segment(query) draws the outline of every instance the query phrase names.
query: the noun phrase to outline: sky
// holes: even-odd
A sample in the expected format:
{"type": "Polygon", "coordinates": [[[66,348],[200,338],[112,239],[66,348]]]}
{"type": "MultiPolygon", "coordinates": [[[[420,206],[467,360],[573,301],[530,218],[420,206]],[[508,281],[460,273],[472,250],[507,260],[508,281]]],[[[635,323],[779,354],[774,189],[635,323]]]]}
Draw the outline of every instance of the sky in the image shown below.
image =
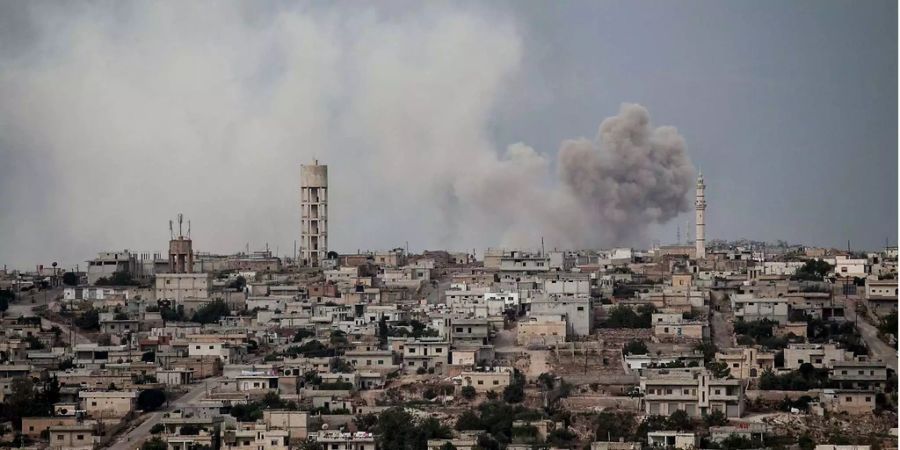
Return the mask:
{"type": "Polygon", "coordinates": [[[169,237],[168,222],[181,212],[191,221],[195,250],[214,252],[269,249],[290,256],[299,233],[299,166],[315,159],[329,166],[330,248],[343,252],[390,248],[471,250],[497,246],[538,247],[543,236],[549,248],[644,247],[693,232],[693,180],[701,168],[707,185],[707,239],[753,239],[866,249],[897,243],[897,3],[889,1],[640,1],[554,2],[509,0],[494,2],[147,2],[0,2],[0,263],[22,268],[57,261],[69,268],[105,250],[164,251],[169,237]]]}

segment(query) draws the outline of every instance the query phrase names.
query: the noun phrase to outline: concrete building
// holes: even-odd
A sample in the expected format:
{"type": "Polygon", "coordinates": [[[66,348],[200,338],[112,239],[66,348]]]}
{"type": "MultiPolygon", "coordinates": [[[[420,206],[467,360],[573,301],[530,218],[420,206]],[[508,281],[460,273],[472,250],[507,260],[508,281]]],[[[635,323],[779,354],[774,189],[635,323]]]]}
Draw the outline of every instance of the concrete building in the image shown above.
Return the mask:
{"type": "Polygon", "coordinates": [[[193,260],[193,256],[192,241],[190,237],[190,221],[188,224],[188,233],[184,236],[182,227],[183,223],[183,216],[180,212],[177,217],[178,223],[178,235],[175,236],[172,221],[169,222],[170,230],[170,236],[168,258],[168,263],[169,273],[192,273],[194,265],[193,260]]]}
{"type": "Polygon", "coordinates": [[[707,320],[692,320],[684,319],[681,313],[674,314],[670,313],[652,313],[652,322],[655,336],[668,336],[672,337],[698,339],[704,339],[709,337],[709,328],[707,320]]]}
{"type": "Polygon", "coordinates": [[[168,273],[166,274],[158,274],[155,281],[156,295],[157,300],[170,300],[176,303],[180,303],[188,298],[203,299],[208,299],[210,291],[212,287],[212,279],[209,273],[168,273]]]}
{"type": "Polygon", "coordinates": [[[301,165],[300,207],[301,211],[300,262],[306,266],[317,267],[327,258],[328,246],[328,198],[327,165],[319,165],[317,159],[313,165],[301,165]]]}
{"type": "Polygon", "coordinates": [[[695,369],[668,369],[666,374],[659,371],[641,377],[640,386],[644,396],[642,400],[644,412],[648,414],[667,416],[677,410],[684,410],[690,417],[698,418],[717,410],[722,412],[729,418],[741,417],[744,406],[744,391],[742,381],[737,379],[724,379],[714,378],[708,371],[695,369]]]}
{"type": "Polygon", "coordinates": [[[729,366],[731,376],[741,379],[745,379],[758,378],[765,370],[774,370],[775,364],[775,354],[770,352],[762,352],[755,348],[752,347],[748,348],[737,348],[727,349],[722,352],[716,352],[715,357],[716,361],[725,363],[729,366]]]}
{"type": "Polygon", "coordinates": [[[851,361],[835,361],[831,366],[829,378],[838,387],[842,389],[868,390],[879,392],[884,392],[887,386],[888,374],[887,366],[881,361],[851,361]]]}
{"type": "Polygon", "coordinates": [[[887,314],[898,309],[898,279],[880,280],[876,280],[871,278],[867,278],[865,295],[869,309],[879,315],[887,314]]]}
{"type": "Polygon", "coordinates": [[[222,450],[257,450],[261,449],[274,450],[289,450],[289,431],[281,429],[271,429],[266,423],[239,423],[237,428],[232,430],[227,428],[223,435],[223,441],[222,450]]]}
{"type": "Polygon", "coordinates": [[[871,413],[875,408],[875,392],[866,390],[852,390],[830,389],[824,389],[820,397],[820,403],[825,410],[833,413],[864,414],[871,413]]]}
{"type": "Polygon", "coordinates": [[[766,319],[781,323],[785,323],[788,321],[790,309],[789,304],[789,299],[781,297],[764,298],[749,294],[737,294],[731,296],[731,306],[736,320],[753,321],[766,319]]]}
{"type": "Polygon", "coordinates": [[[99,419],[122,418],[134,411],[138,393],[135,391],[80,391],[79,396],[84,410],[89,417],[99,419]]]}
{"type": "Polygon", "coordinates": [[[513,372],[512,368],[506,367],[497,367],[492,370],[476,371],[464,371],[457,377],[461,382],[461,387],[465,387],[469,386],[474,387],[477,392],[495,391],[500,392],[510,385],[512,381],[513,372]]]}
{"type": "Polygon", "coordinates": [[[331,450],[376,450],[376,440],[374,434],[366,432],[358,432],[352,433],[333,430],[323,430],[315,433],[310,433],[310,436],[313,441],[320,444],[325,448],[331,450]]]}
{"type": "Polygon", "coordinates": [[[705,186],[702,171],[698,175],[696,189],[695,208],[696,212],[695,235],[695,258],[702,259],[706,257],[705,236],[705,212],[707,204],[705,198],[705,186]]]}
{"type": "Polygon", "coordinates": [[[565,342],[566,338],[567,323],[564,315],[555,317],[547,315],[528,318],[517,323],[516,334],[517,344],[521,346],[536,345],[541,345],[550,346],[565,342]]]}
{"type": "Polygon", "coordinates": [[[699,438],[695,433],[678,431],[653,431],[647,433],[647,442],[650,447],[672,448],[684,450],[690,450],[698,448],[699,442],[699,438]]]}
{"type": "Polygon", "coordinates": [[[834,344],[816,344],[790,343],[784,350],[784,368],[791,370],[795,370],[805,363],[809,363],[818,368],[830,368],[836,363],[850,360],[853,358],[853,354],[841,348],[834,344]]]}
{"type": "Polygon", "coordinates": [[[101,278],[109,279],[113,274],[118,272],[128,274],[135,278],[139,277],[137,255],[127,250],[117,252],[99,252],[96,258],[87,261],[88,266],[87,271],[88,284],[93,285],[101,278]]]}
{"type": "Polygon", "coordinates": [[[561,297],[544,296],[543,298],[533,300],[531,304],[531,309],[530,316],[536,317],[545,316],[549,316],[556,317],[565,316],[567,324],[567,334],[575,336],[585,336],[590,335],[593,329],[593,316],[590,298],[568,297],[559,298],[561,297]]]}
{"type": "Polygon", "coordinates": [[[54,450],[93,450],[99,443],[99,437],[94,435],[94,426],[89,424],[76,424],[74,425],[53,426],[49,428],[49,449],[54,450]]]}

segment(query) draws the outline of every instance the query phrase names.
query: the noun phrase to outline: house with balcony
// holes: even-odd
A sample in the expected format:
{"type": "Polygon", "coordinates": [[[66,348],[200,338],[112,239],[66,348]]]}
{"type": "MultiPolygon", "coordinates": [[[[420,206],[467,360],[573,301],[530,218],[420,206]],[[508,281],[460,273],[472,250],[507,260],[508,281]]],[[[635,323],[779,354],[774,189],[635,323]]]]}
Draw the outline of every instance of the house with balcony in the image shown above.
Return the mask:
{"type": "Polygon", "coordinates": [[[720,411],[730,418],[737,418],[742,416],[744,408],[744,387],[740,379],[715,378],[708,370],[695,368],[685,369],[660,369],[653,371],[646,371],[640,380],[640,389],[644,395],[642,408],[646,414],[667,416],[677,410],[684,410],[690,417],[699,418],[714,411],[720,411]]]}
{"type": "Polygon", "coordinates": [[[888,370],[884,362],[879,360],[865,361],[850,360],[846,361],[833,362],[829,374],[829,379],[837,385],[835,386],[844,389],[866,390],[877,392],[884,392],[887,386],[888,374],[888,370]]]}

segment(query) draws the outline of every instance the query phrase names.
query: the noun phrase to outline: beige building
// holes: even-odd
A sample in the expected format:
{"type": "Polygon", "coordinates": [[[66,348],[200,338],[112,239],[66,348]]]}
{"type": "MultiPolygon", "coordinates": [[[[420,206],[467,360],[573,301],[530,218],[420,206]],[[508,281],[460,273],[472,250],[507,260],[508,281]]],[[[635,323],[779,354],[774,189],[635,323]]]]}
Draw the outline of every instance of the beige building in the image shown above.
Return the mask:
{"type": "Polygon", "coordinates": [[[828,389],[824,389],[820,398],[820,402],[823,408],[827,411],[838,413],[845,412],[849,414],[868,414],[875,410],[875,393],[871,391],[828,389]]]}
{"type": "Polygon", "coordinates": [[[682,313],[654,313],[652,316],[652,322],[655,336],[664,336],[697,339],[703,339],[709,337],[709,328],[707,320],[690,320],[684,319],[682,313]]]}
{"type": "Polygon", "coordinates": [[[94,436],[94,426],[85,424],[77,424],[73,425],[53,426],[49,428],[49,449],[54,450],[92,450],[99,442],[99,437],[94,436]]]}
{"type": "Polygon", "coordinates": [[[39,438],[42,432],[52,427],[56,427],[76,425],[78,424],[77,418],[73,414],[73,416],[32,417],[21,417],[22,425],[21,432],[26,436],[33,438],[39,438]]]}
{"type": "Polygon", "coordinates": [[[155,284],[157,300],[172,300],[176,303],[180,303],[187,298],[196,298],[205,299],[209,298],[209,293],[212,287],[212,280],[210,274],[206,273],[167,273],[163,274],[157,274],[155,284]]]}
{"type": "Polygon", "coordinates": [[[786,369],[794,370],[799,369],[802,364],[809,363],[818,368],[830,368],[834,363],[849,360],[853,358],[852,352],[848,352],[834,344],[804,344],[794,343],[788,345],[784,350],[784,365],[786,369]]]}
{"type": "Polygon", "coordinates": [[[506,367],[498,367],[493,370],[487,371],[463,371],[457,378],[461,380],[461,387],[473,386],[477,392],[497,391],[501,391],[511,384],[512,380],[513,372],[512,368],[506,367]]]}
{"type": "Polygon", "coordinates": [[[550,346],[567,341],[566,340],[567,323],[563,314],[556,318],[549,316],[531,317],[526,320],[519,321],[517,324],[516,335],[517,344],[521,346],[534,345],[543,345],[550,346]]]}
{"type": "Polygon", "coordinates": [[[252,423],[239,423],[239,427],[234,430],[226,430],[223,434],[222,450],[257,450],[261,449],[272,450],[289,450],[289,431],[281,429],[271,429],[266,424],[252,423]]]}
{"type": "Polygon", "coordinates": [[[742,379],[758,378],[766,369],[774,369],[774,363],[775,357],[774,353],[768,352],[761,352],[755,348],[732,348],[715,354],[716,361],[727,363],[731,376],[742,379]]]}
{"type": "Polygon", "coordinates": [[[835,361],[832,365],[829,378],[833,382],[840,388],[846,389],[869,390],[879,392],[884,392],[887,386],[888,374],[887,368],[883,362],[879,360],[873,361],[835,361]]]}
{"type": "Polygon", "coordinates": [[[708,371],[695,369],[669,369],[664,373],[660,371],[651,372],[641,377],[640,388],[644,395],[642,401],[645,414],[668,416],[676,410],[683,410],[691,417],[698,418],[717,410],[732,418],[742,417],[744,405],[744,389],[740,379],[719,379],[712,377],[708,371]]]}
{"type": "Polygon", "coordinates": [[[98,419],[121,418],[126,416],[134,411],[138,394],[136,391],[80,391],[79,396],[83,408],[89,417],[98,419]]]}
{"type": "Polygon", "coordinates": [[[271,429],[277,429],[288,430],[290,439],[306,439],[308,435],[308,413],[304,411],[276,410],[267,409],[263,411],[263,422],[271,429]]]}

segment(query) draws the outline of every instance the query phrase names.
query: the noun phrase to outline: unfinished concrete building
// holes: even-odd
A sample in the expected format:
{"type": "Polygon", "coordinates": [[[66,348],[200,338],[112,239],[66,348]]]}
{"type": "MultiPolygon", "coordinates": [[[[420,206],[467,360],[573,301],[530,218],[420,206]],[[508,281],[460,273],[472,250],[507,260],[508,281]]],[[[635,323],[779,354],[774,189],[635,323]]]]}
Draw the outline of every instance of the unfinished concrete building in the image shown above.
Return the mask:
{"type": "Polygon", "coordinates": [[[193,273],[193,260],[192,241],[190,237],[190,223],[188,223],[188,231],[187,235],[183,235],[183,215],[179,213],[177,217],[179,229],[177,237],[174,233],[173,224],[170,220],[170,237],[168,258],[169,260],[169,273],[193,273]]]}
{"type": "Polygon", "coordinates": [[[328,197],[327,174],[327,165],[319,165],[317,159],[313,165],[301,165],[301,237],[300,260],[302,264],[312,267],[318,267],[327,256],[327,201],[328,197]]]}

